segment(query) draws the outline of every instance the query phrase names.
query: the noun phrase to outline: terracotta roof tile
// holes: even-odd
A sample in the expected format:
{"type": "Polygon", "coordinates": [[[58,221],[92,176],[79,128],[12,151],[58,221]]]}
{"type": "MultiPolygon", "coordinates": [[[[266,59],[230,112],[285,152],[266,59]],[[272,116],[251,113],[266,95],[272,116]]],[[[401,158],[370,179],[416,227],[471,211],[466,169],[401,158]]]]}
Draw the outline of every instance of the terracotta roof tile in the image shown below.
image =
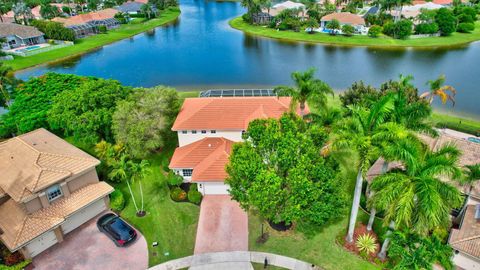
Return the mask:
{"type": "MultiPolygon", "coordinates": [[[[269,118],[277,118],[289,110],[289,105],[291,101],[291,97],[240,97],[238,98],[232,97],[226,98],[186,98],[182,107],[172,128],[175,131],[181,130],[202,129],[225,130],[246,130],[250,121],[258,117],[269,118]]],[[[309,111],[307,106],[306,111],[309,111]]]]}
{"type": "Polygon", "coordinates": [[[104,20],[114,18],[115,14],[119,13],[118,12],[117,10],[112,8],[108,8],[103,10],[81,14],[67,18],[63,18],[57,17],[52,19],[52,21],[63,23],[65,27],[66,26],[79,25],[88,23],[92,21],[100,20],[104,20]]]}
{"type": "Polygon", "coordinates": [[[462,223],[460,229],[452,229],[451,234],[449,240],[450,245],[455,249],[462,251],[471,255],[475,257],[480,258],[480,223],[475,218],[476,205],[468,205],[464,215],[462,223]]]}
{"type": "Polygon", "coordinates": [[[193,168],[192,181],[223,181],[227,176],[225,169],[225,167],[228,162],[229,155],[234,142],[224,138],[209,137],[176,149],[169,165],[169,168],[193,168]]]}
{"type": "Polygon", "coordinates": [[[18,202],[24,200],[28,197],[46,187],[74,174],[82,172],[99,164],[98,160],[89,155],[44,129],[38,129],[34,131],[8,140],[0,144],[0,171],[2,171],[2,178],[0,178],[0,188],[13,199],[18,202]]]}
{"type": "Polygon", "coordinates": [[[48,231],[60,225],[64,222],[66,218],[93,202],[110,194],[114,190],[111,186],[104,182],[99,182],[84,187],[74,192],[67,197],[61,198],[57,200],[49,207],[35,212],[31,214],[27,214],[20,204],[11,199],[0,206],[0,228],[3,232],[0,237],[5,244],[10,250],[14,250],[18,249],[43,233],[48,231]]]}
{"type": "Polygon", "coordinates": [[[353,14],[349,12],[341,12],[337,13],[332,13],[325,16],[321,18],[321,21],[330,21],[335,19],[337,20],[342,24],[361,25],[365,25],[365,21],[362,17],[355,14],[353,14]]]}

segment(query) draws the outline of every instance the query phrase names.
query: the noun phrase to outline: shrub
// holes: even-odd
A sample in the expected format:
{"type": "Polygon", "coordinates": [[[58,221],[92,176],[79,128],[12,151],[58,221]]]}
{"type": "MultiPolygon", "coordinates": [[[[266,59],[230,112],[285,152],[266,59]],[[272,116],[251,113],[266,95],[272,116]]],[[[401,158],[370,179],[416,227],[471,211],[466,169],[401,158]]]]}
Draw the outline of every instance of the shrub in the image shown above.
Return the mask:
{"type": "Polygon", "coordinates": [[[243,22],[244,21],[250,23],[252,22],[252,16],[248,13],[246,13],[242,15],[243,22]]]}
{"type": "Polygon", "coordinates": [[[75,41],[75,34],[73,30],[65,27],[60,23],[51,21],[39,20],[33,20],[31,24],[40,31],[44,33],[46,38],[60,40],[75,41]]]}
{"type": "Polygon", "coordinates": [[[355,28],[353,26],[346,24],[344,25],[343,25],[341,29],[342,29],[342,31],[345,36],[352,36],[355,31],[355,28]]]}
{"type": "Polygon", "coordinates": [[[464,13],[460,14],[457,18],[459,23],[474,23],[474,21],[475,21],[473,17],[467,14],[462,14],[464,13]]]}
{"type": "Polygon", "coordinates": [[[168,185],[173,187],[173,186],[177,187],[181,185],[183,183],[183,179],[182,176],[176,174],[172,171],[170,171],[167,178],[168,184],[168,185]]]}
{"type": "Polygon", "coordinates": [[[177,201],[175,202],[185,201],[185,200],[187,197],[187,193],[185,191],[178,187],[174,187],[176,188],[172,189],[170,195],[172,200],[177,201]]]}
{"type": "Polygon", "coordinates": [[[113,211],[118,212],[122,211],[124,209],[125,205],[125,199],[123,194],[120,189],[115,189],[110,195],[110,207],[113,211]]]}
{"type": "Polygon", "coordinates": [[[368,32],[368,36],[373,37],[371,38],[375,38],[379,36],[382,31],[383,30],[381,26],[377,25],[374,25],[370,27],[368,32]]]}
{"type": "Polygon", "coordinates": [[[358,237],[356,243],[356,247],[360,250],[358,251],[363,252],[367,254],[370,254],[375,252],[377,247],[376,240],[371,234],[363,234],[358,237]]]}
{"type": "Polygon", "coordinates": [[[8,266],[12,266],[24,261],[25,259],[21,253],[19,252],[14,252],[9,254],[4,257],[5,262],[3,263],[8,266]]]}
{"type": "Polygon", "coordinates": [[[434,34],[438,32],[439,30],[439,28],[437,24],[435,23],[419,23],[415,28],[415,32],[418,34],[434,34]]]}
{"type": "Polygon", "coordinates": [[[8,266],[0,264],[0,270],[21,270],[26,269],[26,268],[31,262],[31,260],[26,260],[12,266],[8,266]]]}
{"type": "Polygon", "coordinates": [[[191,202],[195,204],[200,204],[202,198],[202,194],[198,191],[193,189],[190,189],[188,193],[188,200],[191,202]]]}
{"type": "Polygon", "coordinates": [[[395,38],[401,39],[405,39],[409,37],[412,33],[412,31],[413,23],[409,20],[402,20],[395,23],[395,38]]]}
{"type": "Polygon", "coordinates": [[[106,33],[107,31],[107,27],[104,25],[99,25],[97,28],[100,33],[106,33]]]}
{"type": "Polygon", "coordinates": [[[447,36],[454,32],[456,29],[457,19],[454,15],[452,11],[446,8],[440,8],[435,16],[435,21],[438,25],[440,32],[442,36],[447,36]]]}
{"type": "Polygon", "coordinates": [[[395,23],[391,22],[388,22],[383,25],[383,29],[382,29],[384,34],[390,36],[394,36],[395,27],[395,23]]]}
{"type": "Polygon", "coordinates": [[[473,23],[460,23],[457,27],[457,32],[465,33],[469,33],[473,31],[475,27],[473,23]]]}

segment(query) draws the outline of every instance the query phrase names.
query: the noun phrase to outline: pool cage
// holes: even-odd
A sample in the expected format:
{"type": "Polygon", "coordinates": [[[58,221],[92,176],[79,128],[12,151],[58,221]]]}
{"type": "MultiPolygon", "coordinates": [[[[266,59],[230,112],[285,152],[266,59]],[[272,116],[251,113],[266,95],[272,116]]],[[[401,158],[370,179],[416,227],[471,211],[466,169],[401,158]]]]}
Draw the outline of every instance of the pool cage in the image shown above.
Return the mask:
{"type": "Polygon", "coordinates": [[[88,23],[86,24],[74,25],[67,27],[72,30],[73,30],[76,38],[82,38],[87,36],[96,34],[98,31],[97,32],[97,28],[95,25],[88,23]]]}
{"type": "Polygon", "coordinates": [[[202,97],[261,97],[276,96],[276,95],[273,90],[274,89],[212,89],[210,90],[202,91],[199,96],[202,97]]]}

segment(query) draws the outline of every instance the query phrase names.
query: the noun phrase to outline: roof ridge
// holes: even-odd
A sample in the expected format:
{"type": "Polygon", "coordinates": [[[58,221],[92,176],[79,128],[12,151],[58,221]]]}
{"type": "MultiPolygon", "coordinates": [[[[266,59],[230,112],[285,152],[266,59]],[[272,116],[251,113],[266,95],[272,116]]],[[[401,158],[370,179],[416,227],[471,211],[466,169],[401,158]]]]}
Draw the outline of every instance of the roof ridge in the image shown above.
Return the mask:
{"type": "Polygon", "coordinates": [[[75,159],[80,160],[96,160],[89,157],[84,157],[69,155],[54,153],[44,152],[40,152],[39,150],[40,154],[47,155],[62,157],[75,159]]]}
{"type": "Polygon", "coordinates": [[[479,238],[480,238],[480,235],[475,235],[477,236],[466,237],[468,238],[463,238],[463,239],[451,242],[451,244],[457,244],[473,240],[479,238]]]}
{"type": "Polygon", "coordinates": [[[14,243],[14,247],[15,245],[16,247],[19,240],[20,236],[22,233],[25,227],[26,222],[28,218],[28,215],[26,215],[23,219],[21,229],[20,229],[15,237],[14,243]]]}

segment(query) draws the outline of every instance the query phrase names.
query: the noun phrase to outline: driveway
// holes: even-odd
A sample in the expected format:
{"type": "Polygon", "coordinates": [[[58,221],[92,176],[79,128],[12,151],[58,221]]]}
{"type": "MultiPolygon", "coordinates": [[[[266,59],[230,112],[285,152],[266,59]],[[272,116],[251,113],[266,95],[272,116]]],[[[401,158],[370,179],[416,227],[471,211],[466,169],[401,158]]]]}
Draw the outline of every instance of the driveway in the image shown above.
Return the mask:
{"type": "Polygon", "coordinates": [[[230,195],[207,195],[202,199],[199,221],[197,231],[194,254],[199,254],[203,253],[227,251],[248,251],[248,217],[245,211],[242,210],[237,202],[231,200],[230,195]]]}
{"type": "Polygon", "coordinates": [[[103,213],[89,221],[65,236],[63,242],[55,245],[37,256],[33,259],[34,270],[49,270],[54,269],[71,270],[114,269],[122,269],[143,270],[148,268],[148,253],[146,240],[139,232],[137,240],[132,244],[125,248],[119,248],[104,234],[99,231],[96,225],[97,220],[103,213]]]}

